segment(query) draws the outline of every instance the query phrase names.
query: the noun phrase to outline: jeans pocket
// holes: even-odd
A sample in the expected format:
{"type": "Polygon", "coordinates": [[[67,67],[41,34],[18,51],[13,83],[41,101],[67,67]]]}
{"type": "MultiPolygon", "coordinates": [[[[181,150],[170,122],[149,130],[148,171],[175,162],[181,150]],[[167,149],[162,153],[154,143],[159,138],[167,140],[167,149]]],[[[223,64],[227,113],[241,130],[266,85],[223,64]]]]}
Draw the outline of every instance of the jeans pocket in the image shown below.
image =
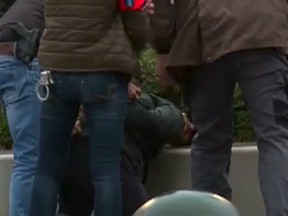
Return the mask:
{"type": "Polygon", "coordinates": [[[0,56],[0,69],[1,73],[4,72],[8,71],[13,70],[18,66],[22,64],[22,63],[15,58],[16,57],[8,56],[0,56]]]}
{"type": "Polygon", "coordinates": [[[40,76],[40,67],[30,67],[32,68],[27,68],[26,73],[27,78],[27,82],[31,83],[33,85],[37,84],[38,80],[39,82],[40,76]]]}
{"type": "Polygon", "coordinates": [[[288,71],[280,70],[277,72],[276,73],[276,82],[278,86],[281,90],[276,93],[278,94],[274,94],[273,99],[273,109],[275,117],[275,122],[280,125],[282,125],[286,127],[288,127],[288,123],[287,119],[288,115],[288,71]]]}
{"type": "Polygon", "coordinates": [[[35,96],[37,88],[37,84],[40,78],[40,70],[38,71],[33,70],[29,68],[26,68],[25,72],[23,76],[24,76],[24,81],[23,85],[27,86],[25,88],[24,86],[27,95],[34,96],[35,96]]]}
{"type": "Polygon", "coordinates": [[[19,77],[17,73],[16,66],[14,65],[5,65],[5,66],[1,64],[3,62],[0,62],[0,85],[1,95],[3,102],[5,105],[6,106],[18,100],[20,95],[19,94],[19,88],[20,88],[18,80],[19,80],[19,77]]]}
{"type": "Polygon", "coordinates": [[[124,99],[127,103],[127,97],[129,77],[127,75],[119,73],[100,73],[96,74],[91,74],[91,76],[86,78],[83,82],[82,88],[83,102],[86,103],[102,103],[100,102],[106,103],[123,102],[124,99]]]}

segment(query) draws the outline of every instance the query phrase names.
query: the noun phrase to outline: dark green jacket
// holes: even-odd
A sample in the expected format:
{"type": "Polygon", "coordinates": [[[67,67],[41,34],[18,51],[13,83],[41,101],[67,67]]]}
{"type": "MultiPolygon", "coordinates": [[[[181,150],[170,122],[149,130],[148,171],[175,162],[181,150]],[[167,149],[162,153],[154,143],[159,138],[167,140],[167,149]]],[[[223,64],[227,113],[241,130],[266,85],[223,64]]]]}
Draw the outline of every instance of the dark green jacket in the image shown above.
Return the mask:
{"type": "Polygon", "coordinates": [[[184,123],[181,112],[174,104],[169,101],[152,94],[142,94],[138,100],[128,104],[128,111],[125,125],[123,147],[123,153],[127,156],[137,175],[144,180],[146,171],[149,164],[163,148],[169,139],[180,134],[184,126],[184,123]]]}
{"type": "MultiPolygon", "coordinates": [[[[136,175],[138,175],[141,179],[145,180],[146,173],[151,160],[155,158],[162,149],[169,139],[179,135],[184,127],[184,121],[181,112],[174,104],[169,101],[152,94],[142,94],[139,99],[128,104],[128,110],[125,124],[123,142],[122,151],[124,160],[128,160],[136,175]]],[[[84,130],[82,137],[89,135],[83,124],[84,130]]],[[[83,121],[86,118],[82,118],[83,121]]]]}
{"type": "Polygon", "coordinates": [[[41,39],[39,50],[39,60],[42,67],[51,70],[67,72],[98,72],[113,71],[134,74],[141,71],[136,54],[146,47],[147,33],[149,31],[148,18],[144,12],[138,11],[119,11],[118,0],[45,0],[45,30],[41,39]]]}

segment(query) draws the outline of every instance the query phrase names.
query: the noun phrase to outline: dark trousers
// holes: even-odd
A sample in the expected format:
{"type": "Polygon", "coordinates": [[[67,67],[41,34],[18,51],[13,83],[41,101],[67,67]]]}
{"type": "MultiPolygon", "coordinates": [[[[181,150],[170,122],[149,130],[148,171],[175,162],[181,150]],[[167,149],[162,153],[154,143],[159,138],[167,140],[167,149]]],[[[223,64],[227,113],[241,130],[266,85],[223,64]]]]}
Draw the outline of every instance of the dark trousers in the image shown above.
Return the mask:
{"type": "MultiPolygon", "coordinates": [[[[94,192],[91,181],[89,157],[89,149],[88,140],[85,138],[77,138],[72,143],[69,155],[68,163],[65,175],[60,188],[59,201],[59,214],[63,214],[71,216],[89,216],[93,210],[94,192]]],[[[122,188],[122,204],[123,202],[122,210],[122,216],[130,216],[143,204],[147,201],[148,197],[142,181],[134,172],[129,162],[124,154],[122,154],[121,172],[122,188]]]]}
{"type": "Polygon", "coordinates": [[[191,157],[192,159],[192,184],[194,189],[212,192],[219,194],[231,200],[232,192],[228,182],[228,177],[232,144],[233,142],[233,112],[232,103],[235,84],[238,83],[242,91],[248,107],[251,113],[252,121],[257,137],[259,153],[259,178],[262,192],[266,208],[267,216],[288,216],[288,210],[288,98],[288,66],[285,58],[277,49],[261,49],[232,53],[218,60],[211,64],[206,65],[200,68],[191,75],[187,88],[187,100],[190,104],[192,121],[196,126],[198,133],[192,143],[191,157]]]}

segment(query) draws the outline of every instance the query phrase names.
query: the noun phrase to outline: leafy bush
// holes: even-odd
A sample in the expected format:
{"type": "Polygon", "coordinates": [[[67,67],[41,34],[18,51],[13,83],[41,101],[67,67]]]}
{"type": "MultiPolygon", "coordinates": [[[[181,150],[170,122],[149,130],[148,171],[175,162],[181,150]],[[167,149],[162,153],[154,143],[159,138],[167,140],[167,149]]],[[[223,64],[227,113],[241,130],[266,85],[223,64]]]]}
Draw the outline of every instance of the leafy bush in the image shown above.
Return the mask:
{"type": "Polygon", "coordinates": [[[11,149],[12,141],[9,132],[8,124],[6,118],[6,117],[3,111],[1,109],[0,118],[0,150],[3,149],[1,150],[11,149]]]}
{"type": "Polygon", "coordinates": [[[145,51],[141,57],[140,62],[140,64],[142,69],[142,73],[139,79],[143,91],[146,92],[153,93],[157,94],[162,97],[168,99],[178,105],[180,105],[181,101],[181,98],[179,93],[170,88],[164,90],[164,89],[160,87],[157,77],[155,73],[154,64],[155,66],[155,59],[156,55],[154,51],[151,49],[149,49],[145,51]]]}
{"type": "MultiPolygon", "coordinates": [[[[143,73],[139,79],[143,91],[148,92],[152,92],[157,94],[172,101],[176,104],[180,105],[180,94],[170,89],[166,90],[162,89],[157,82],[157,78],[154,73],[155,53],[150,49],[143,54],[140,62],[143,73]]],[[[234,140],[240,142],[250,141],[255,140],[255,137],[251,125],[249,121],[250,117],[242,97],[241,92],[238,87],[236,87],[234,99],[234,140]]],[[[12,142],[9,133],[7,122],[5,117],[2,112],[0,115],[0,148],[7,149],[11,148],[11,144],[12,142]]],[[[4,13],[12,4],[13,4],[15,0],[1,0],[0,5],[0,18],[4,13]]]]}
{"type": "MultiPolygon", "coordinates": [[[[155,53],[151,50],[147,50],[143,55],[140,62],[142,69],[142,74],[139,78],[143,91],[155,93],[168,99],[172,101],[177,105],[181,104],[179,100],[180,96],[177,92],[169,91],[164,91],[158,83],[157,78],[154,73],[155,53]]],[[[237,86],[235,93],[234,100],[234,137],[235,141],[240,142],[251,141],[256,140],[250,123],[250,117],[242,97],[241,92],[237,86]]],[[[0,146],[4,149],[11,148],[11,139],[9,135],[9,132],[6,119],[3,113],[0,116],[0,146]]]]}
{"type": "Polygon", "coordinates": [[[241,91],[237,85],[236,87],[234,97],[234,137],[235,141],[239,142],[254,141],[255,139],[255,135],[252,127],[250,121],[250,114],[247,109],[245,105],[243,97],[241,93],[241,91]]]}
{"type": "MultiPolygon", "coordinates": [[[[238,86],[236,86],[234,98],[234,139],[236,142],[240,142],[255,141],[255,136],[253,130],[250,123],[250,116],[244,102],[243,97],[240,90],[238,86]]],[[[147,50],[143,55],[140,62],[143,71],[140,80],[143,84],[144,91],[156,93],[172,101],[179,106],[180,102],[180,94],[176,93],[171,90],[167,91],[163,91],[159,85],[156,77],[154,71],[154,65],[155,53],[151,50],[147,50]]]]}
{"type": "MultiPolygon", "coordinates": [[[[158,83],[157,78],[154,73],[155,53],[151,50],[147,50],[143,55],[140,62],[142,70],[142,74],[139,78],[143,91],[155,93],[168,99],[172,101],[177,105],[181,104],[179,100],[180,96],[177,92],[170,91],[164,91],[158,83]]],[[[250,117],[244,102],[241,92],[237,86],[235,93],[234,100],[234,137],[235,141],[240,142],[251,141],[256,140],[250,123],[250,117]]],[[[11,139],[9,135],[9,132],[6,119],[3,113],[0,116],[0,146],[4,149],[11,148],[11,139]]]]}
{"type": "MultiPolygon", "coordinates": [[[[164,91],[159,85],[157,79],[154,72],[155,54],[152,49],[148,49],[142,56],[140,62],[142,70],[142,74],[139,79],[142,87],[143,91],[149,92],[153,92],[159,95],[172,101],[176,104],[180,105],[180,95],[170,89],[164,91]]],[[[234,133],[235,141],[250,141],[255,139],[251,126],[249,122],[249,114],[245,106],[240,90],[237,88],[235,92],[234,122],[234,133]]],[[[7,122],[5,116],[2,111],[0,114],[0,149],[7,149],[11,148],[12,141],[9,135],[9,131],[7,122]]],[[[0,5],[0,18],[8,8],[13,4],[14,0],[1,0],[0,5]]]]}

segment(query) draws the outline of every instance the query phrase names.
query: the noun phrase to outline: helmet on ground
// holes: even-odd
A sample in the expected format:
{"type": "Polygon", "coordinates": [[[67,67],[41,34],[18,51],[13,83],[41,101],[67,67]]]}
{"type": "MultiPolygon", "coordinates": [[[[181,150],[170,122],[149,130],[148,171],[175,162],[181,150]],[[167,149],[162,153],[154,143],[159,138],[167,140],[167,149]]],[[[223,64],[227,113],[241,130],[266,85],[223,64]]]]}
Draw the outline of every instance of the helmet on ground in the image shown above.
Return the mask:
{"type": "Polygon", "coordinates": [[[134,213],[133,216],[239,216],[238,212],[232,203],[225,199],[217,195],[203,192],[191,191],[178,191],[173,193],[157,197],[152,199],[147,202],[134,213]]]}

